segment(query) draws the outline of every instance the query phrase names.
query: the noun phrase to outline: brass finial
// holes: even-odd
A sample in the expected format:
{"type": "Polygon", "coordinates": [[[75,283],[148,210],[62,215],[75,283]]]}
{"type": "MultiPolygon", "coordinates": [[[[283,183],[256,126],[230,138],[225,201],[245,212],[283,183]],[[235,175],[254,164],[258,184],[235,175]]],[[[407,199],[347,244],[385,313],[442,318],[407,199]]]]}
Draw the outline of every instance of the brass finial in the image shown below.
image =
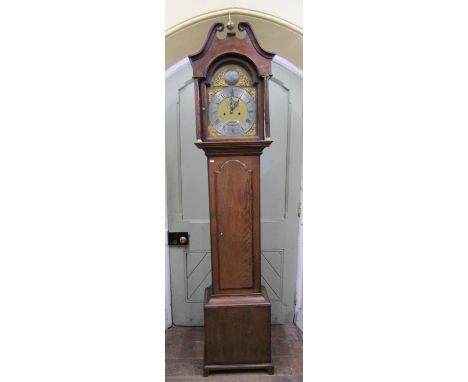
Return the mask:
{"type": "Polygon", "coordinates": [[[228,21],[226,25],[227,29],[231,31],[234,29],[235,24],[231,19],[230,12],[228,15],[228,21]]]}

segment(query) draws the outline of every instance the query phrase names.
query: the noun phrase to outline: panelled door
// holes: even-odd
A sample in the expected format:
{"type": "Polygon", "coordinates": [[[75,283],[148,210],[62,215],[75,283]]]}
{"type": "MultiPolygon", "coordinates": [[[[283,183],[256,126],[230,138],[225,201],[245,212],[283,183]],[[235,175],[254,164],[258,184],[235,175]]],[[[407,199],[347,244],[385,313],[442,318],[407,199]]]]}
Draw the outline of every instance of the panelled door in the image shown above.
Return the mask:
{"type": "MultiPolygon", "coordinates": [[[[194,92],[191,67],[188,60],[166,79],[166,167],[168,226],[169,231],[189,232],[189,246],[170,246],[171,289],[173,321],[175,325],[203,325],[203,297],[205,288],[211,284],[210,239],[208,193],[207,159],[203,151],[195,146],[195,123],[194,92]]],[[[273,77],[270,82],[270,112],[272,145],[264,150],[261,156],[261,282],[266,288],[272,304],[272,323],[291,323],[294,317],[294,305],[296,277],[296,264],[298,244],[300,182],[302,161],[302,78],[278,63],[273,62],[273,77]]]]}

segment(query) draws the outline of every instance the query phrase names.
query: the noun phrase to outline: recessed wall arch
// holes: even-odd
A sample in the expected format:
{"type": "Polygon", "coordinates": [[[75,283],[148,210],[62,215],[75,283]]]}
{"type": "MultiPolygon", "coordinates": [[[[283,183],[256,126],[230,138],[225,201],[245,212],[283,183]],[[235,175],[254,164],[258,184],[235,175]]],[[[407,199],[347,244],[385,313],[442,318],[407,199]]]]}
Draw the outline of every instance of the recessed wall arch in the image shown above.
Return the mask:
{"type": "Polygon", "coordinates": [[[166,69],[170,67],[189,55],[199,50],[205,40],[207,32],[212,25],[217,22],[226,22],[229,14],[232,20],[236,23],[243,21],[251,23],[259,40],[262,41],[262,46],[265,50],[273,52],[283,57],[302,70],[303,39],[302,32],[302,28],[292,23],[273,15],[253,10],[238,8],[228,8],[203,14],[182,22],[167,30],[165,38],[166,58],[166,69]]]}

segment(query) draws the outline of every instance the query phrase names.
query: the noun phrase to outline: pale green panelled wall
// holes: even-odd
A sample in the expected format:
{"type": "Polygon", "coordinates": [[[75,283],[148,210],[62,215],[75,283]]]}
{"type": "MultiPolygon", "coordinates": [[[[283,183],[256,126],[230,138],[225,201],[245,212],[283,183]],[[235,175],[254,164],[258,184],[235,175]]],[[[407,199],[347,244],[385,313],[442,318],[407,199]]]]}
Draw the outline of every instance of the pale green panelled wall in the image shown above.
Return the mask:
{"type": "MultiPolygon", "coordinates": [[[[170,247],[171,289],[173,324],[178,325],[203,325],[203,291],[211,282],[207,165],[204,151],[195,147],[195,126],[194,95],[191,66],[187,61],[166,78],[166,161],[168,229],[172,231],[187,231],[190,235],[190,245],[185,247],[170,247]]],[[[266,287],[272,303],[272,323],[291,323],[294,318],[299,219],[298,215],[302,158],[302,78],[274,61],[273,66],[273,77],[270,84],[270,107],[272,146],[266,149],[261,157],[261,219],[262,251],[261,255],[262,283],[266,287]]]]}

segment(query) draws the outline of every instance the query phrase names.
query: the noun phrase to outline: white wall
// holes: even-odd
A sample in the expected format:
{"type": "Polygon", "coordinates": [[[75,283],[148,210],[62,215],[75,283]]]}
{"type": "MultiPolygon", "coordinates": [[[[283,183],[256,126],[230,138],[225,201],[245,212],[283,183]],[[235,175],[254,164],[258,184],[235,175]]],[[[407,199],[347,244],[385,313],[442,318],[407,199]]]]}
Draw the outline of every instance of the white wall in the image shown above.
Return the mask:
{"type": "Polygon", "coordinates": [[[166,1],[166,30],[171,28],[180,23],[200,15],[219,10],[231,8],[240,8],[257,11],[272,15],[294,24],[302,28],[303,23],[302,14],[302,0],[289,0],[286,7],[284,0],[258,0],[253,2],[249,0],[206,0],[202,1],[184,0],[166,1]]]}

